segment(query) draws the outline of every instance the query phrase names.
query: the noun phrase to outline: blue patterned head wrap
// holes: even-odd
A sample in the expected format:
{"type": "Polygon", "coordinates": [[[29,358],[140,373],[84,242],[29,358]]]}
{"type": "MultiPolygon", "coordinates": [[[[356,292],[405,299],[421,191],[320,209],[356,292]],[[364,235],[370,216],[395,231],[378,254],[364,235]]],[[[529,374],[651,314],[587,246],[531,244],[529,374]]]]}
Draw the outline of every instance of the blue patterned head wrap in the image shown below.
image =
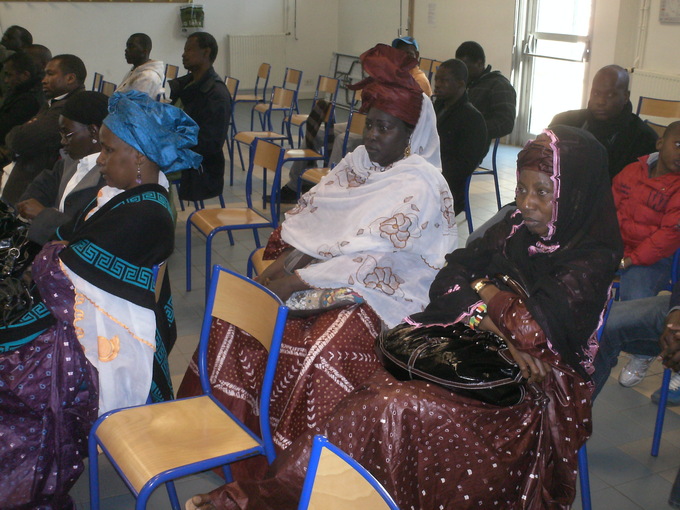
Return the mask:
{"type": "Polygon", "coordinates": [[[196,146],[199,128],[195,121],[179,108],[153,100],[147,94],[133,90],[125,92],[115,92],[109,100],[108,108],[109,114],[103,122],[117,137],[133,147],[152,161],[166,174],[185,169],[199,168],[203,157],[189,149],[196,146]]]}

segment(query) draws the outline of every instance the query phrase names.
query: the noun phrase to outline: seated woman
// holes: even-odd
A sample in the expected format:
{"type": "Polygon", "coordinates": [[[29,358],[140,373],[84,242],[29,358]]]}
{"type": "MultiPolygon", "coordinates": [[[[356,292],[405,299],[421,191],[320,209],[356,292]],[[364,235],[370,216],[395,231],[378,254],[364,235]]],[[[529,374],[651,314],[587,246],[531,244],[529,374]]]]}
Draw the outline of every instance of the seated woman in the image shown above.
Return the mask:
{"type": "Polygon", "coordinates": [[[146,94],[134,91],[112,96],[100,134],[102,151],[97,161],[106,183],[97,196],[72,222],[57,229],[57,240],[46,244],[32,266],[32,275],[43,299],[21,320],[0,330],[0,435],[3,439],[0,457],[0,508],[73,508],[68,493],[82,471],[89,428],[98,415],[114,408],[145,403],[150,393],[153,400],[173,398],[167,374],[167,355],[176,335],[167,273],[162,283],[161,297],[156,301],[152,267],[169,258],[174,246],[174,230],[167,192],[168,182],[161,172],[197,166],[201,158],[187,148],[196,144],[198,126],[180,110],[151,100],[146,94]]]}
{"type": "Polygon", "coordinates": [[[50,240],[59,226],[64,224],[96,197],[98,191],[104,184],[104,180],[100,173],[100,167],[96,164],[101,148],[99,140],[99,130],[107,113],[108,97],[102,93],[91,91],[85,91],[69,97],[59,120],[59,126],[63,148],[62,158],[56,162],[53,168],[44,170],[34,178],[22,196],[16,207],[21,216],[32,221],[28,234],[29,239],[41,245],[50,240]]]}
{"type": "Polygon", "coordinates": [[[607,170],[606,150],[587,132],[559,125],[526,146],[518,157],[517,212],[511,213],[468,247],[452,252],[430,289],[431,302],[424,312],[413,315],[406,321],[414,325],[448,324],[468,320],[480,306],[487,314],[477,327],[499,333],[506,340],[531,389],[520,404],[503,408],[452,393],[442,387],[421,381],[400,382],[384,370],[377,370],[368,381],[338,405],[330,419],[301,437],[275,460],[266,479],[259,482],[236,482],[191,500],[200,509],[296,509],[313,434],[320,432],[370,470],[402,508],[440,509],[487,508],[568,508],[575,495],[577,451],[591,433],[592,358],[597,348],[595,335],[622,250],[607,170]],[[492,279],[498,272],[510,276],[523,285],[529,297],[525,299],[492,279]]]}
{"type": "MultiPolygon", "coordinates": [[[[288,318],[274,385],[271,407],[274,442],[283,450],[298,436],[325,419],[339,401],[361,383],[379,366],[372,344],[383,326],[396,326],[406,315],[422,310],[427,303],[427,289],[457,238],[450,192],[440,170],[425,159],[440,156],[433,108],[407,70],[416,63],[406,53],[380,44],[360,57],[369,78],[355,86],[363,88],[364,107],[368,112],[363,145],[346,157],[288,213],[281,227],[268,242],[267,256],[275,261],[258,279],[285,300],[297,293],[289,303],[314,300],[319,303],[303,317],[288,318]],[[296,270],[293,260],[299,256],[310,264],[296,270]]],[[[239,416],[252,429],[259,430],[252,402],[258,401],[253,374],[239,373],[240,360],[247,355],[260,368],[267,353],[254,341],[225,323],[217,333],[218,343],[211,351],[209,362],[214,394],[231,409],[240,409],[239,416]]],[[[184,396],[201,392],[194,358],[177,395],[184,396]]]]}

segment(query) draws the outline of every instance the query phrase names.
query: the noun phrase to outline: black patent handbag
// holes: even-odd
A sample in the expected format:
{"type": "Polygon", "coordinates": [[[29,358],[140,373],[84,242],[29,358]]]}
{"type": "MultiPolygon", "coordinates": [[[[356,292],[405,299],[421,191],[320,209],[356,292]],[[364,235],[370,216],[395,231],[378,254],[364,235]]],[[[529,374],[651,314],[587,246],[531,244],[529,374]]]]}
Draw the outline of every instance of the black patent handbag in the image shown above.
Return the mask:
{"type": "Polygon", "coordinates": [[[377,342],[377,351],[386,369],[399,380],[421,379],[436,384],[459,394],[498,406],[509,406],[521,403],[526,395],[526,383],[504,340],[492,332],[472,329],[462,322],[445,326],[434,325],[417,327],[407,324],[401,324],[379,335],[377,342]]]}

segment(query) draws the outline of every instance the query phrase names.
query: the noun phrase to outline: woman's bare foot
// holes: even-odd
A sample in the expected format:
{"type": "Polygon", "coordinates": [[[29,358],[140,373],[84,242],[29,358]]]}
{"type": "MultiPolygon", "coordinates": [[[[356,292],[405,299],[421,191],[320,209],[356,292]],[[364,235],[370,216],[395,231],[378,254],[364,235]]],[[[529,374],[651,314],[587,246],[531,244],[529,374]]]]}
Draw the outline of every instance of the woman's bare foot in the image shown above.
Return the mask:
{"type": "Polygon", "coordinates": [[[186,510],[216,510],[216,507],[212,503],[210,498],[208,494],[200,494],[194,496],[186,502],[185,507],[186,510]]]}

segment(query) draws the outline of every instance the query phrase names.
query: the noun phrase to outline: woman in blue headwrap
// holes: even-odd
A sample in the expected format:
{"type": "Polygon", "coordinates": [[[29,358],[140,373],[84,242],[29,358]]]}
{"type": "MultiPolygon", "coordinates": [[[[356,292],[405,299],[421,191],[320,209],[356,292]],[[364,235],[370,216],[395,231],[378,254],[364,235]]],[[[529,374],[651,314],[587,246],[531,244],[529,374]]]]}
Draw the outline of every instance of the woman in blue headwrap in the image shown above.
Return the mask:
{"type": "Polygon", "coordinates": [[[160,297],[156,299],[152,268],[168,258],[174,247],[174,227],[165,172],[198,167],[201,157],[188,149],[196,144],[198,128],[194,121],[176,107],[155,102],[143,93],[132,91],[112,96],[100,134],[102,150],[97,162],[106,183],[94,200],[69,223],[57,229],[57,240],[46,244],[33,263],[32,274],[43,300],[11,328],[0,330],[0,478],[0,508],[73,508],[68,492],[83,469],[82,459],[87,450],[87,433],[97,415],[118,407],[143,404],[149,396],[155,401],[173,398],[166,358],[176,336],[168,277],[163,278],[160,297]]]}

